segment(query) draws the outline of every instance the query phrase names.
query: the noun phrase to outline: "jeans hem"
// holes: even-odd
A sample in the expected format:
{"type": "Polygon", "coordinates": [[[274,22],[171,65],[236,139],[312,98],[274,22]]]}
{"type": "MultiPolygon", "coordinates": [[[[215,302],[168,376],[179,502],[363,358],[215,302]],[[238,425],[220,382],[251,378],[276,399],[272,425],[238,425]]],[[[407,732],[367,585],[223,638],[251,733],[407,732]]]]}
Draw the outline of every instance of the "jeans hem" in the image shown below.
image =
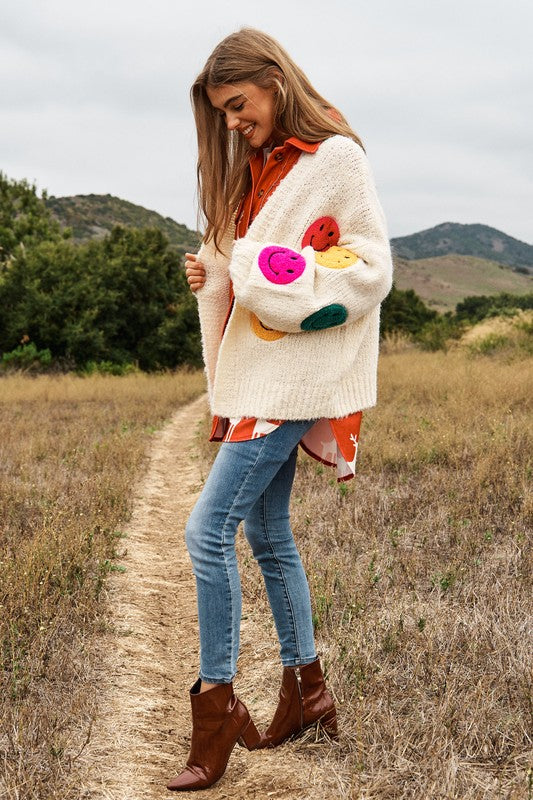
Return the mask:
{"type": "Polygon", "coordinates": [[[199,676],[203,683],[224,684],[229,684],[233,682],[235,675],[231,678],[223,677],[225,678],[217,678],[204,676],[200,671],[199,676]]]}
{"type": "Polygon", "coordinates": [[[287,660],[287,659],[282,660],[282,665],[285,667],[290,667],[303,666],[314,662],[317,658],[317,655],[307,658],[300,658],[287,660]]]}

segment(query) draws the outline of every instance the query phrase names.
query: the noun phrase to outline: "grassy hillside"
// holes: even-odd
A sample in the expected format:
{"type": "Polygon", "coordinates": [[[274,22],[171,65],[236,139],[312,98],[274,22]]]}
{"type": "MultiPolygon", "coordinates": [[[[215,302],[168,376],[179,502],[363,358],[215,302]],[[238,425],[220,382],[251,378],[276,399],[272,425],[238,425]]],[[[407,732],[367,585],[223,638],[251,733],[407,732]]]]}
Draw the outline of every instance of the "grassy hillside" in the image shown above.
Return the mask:
{"type": "Polygon", "coordinates": [[[481,224],[462,224],[447,222],[407,236],[395,238],[391,240],[395,252],[398,256],[409,259],[419,259],[454,253],[492,260],[513,268],[520,268],[533,271],[533,246],[509,236],[501,231],[481,224]]]}
{"type": "Polygon", "coordinates": [[[71,227],[74,240],[79,242],[94,238],[102,238],[117,224],[135,228],[155,227],[161,230],[168,238],[171,245],[179,252],[194,251],[198,246],[198,234],[168,217],[164,217],[156,212],[109,194],[105,195],[88,194],[65,197],[51,197],[46,200],[46,204],[62,227],[71,227]]]}
{"type": "MultiPolygon", "coordinates": [[[[391,240],[395,257],[397,289],[412,289],[432,308],[441,311],[454,309],[456,304],[467,296],[504,292],[523,294],[533,290],[533,247],[492,228],[482,225],[462,225],[454,223],[444,223],[431,229],[391,240]]],[[[199,239],[198,234],[170,218],[109,194],[103,195],[90,194],[65,197],[50,197],[45,202],[62,227],[71,227],[75,241],[80,242],[95,238],[102,238],[117,224],[135,228],[156,227],[168,237],[171,247],[181,254],[198,249],[199,239]]]]}
{"type": "Polygon", "coordinates": [[[412,289],[431,307],[439,311],[453,310],[458,302],[471,295],[489,295],[505,292],[521,295],[533,291],[533,277],[515,272],[494,261],[465,255],[450,254],[436,257],[412,260],[395,257],[395,283],[398,289],[412,289]]]}

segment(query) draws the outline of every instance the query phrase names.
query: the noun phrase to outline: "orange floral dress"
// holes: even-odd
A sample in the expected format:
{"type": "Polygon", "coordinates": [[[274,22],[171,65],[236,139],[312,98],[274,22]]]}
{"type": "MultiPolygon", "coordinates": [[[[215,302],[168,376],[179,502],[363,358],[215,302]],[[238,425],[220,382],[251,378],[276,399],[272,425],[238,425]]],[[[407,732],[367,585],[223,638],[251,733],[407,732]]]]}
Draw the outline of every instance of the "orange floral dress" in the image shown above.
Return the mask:
{"type": "MultiPolygon", "coordinates": [[[[254,153],[250,159],[252,187],[241,203],[237,212],[236,238],[244,237],[252,221],[279,183],[296,163],[302,152],[315,153],[321,143],[310,143],[291,136],[280,147],[267,147],[254,153]]],[[[322,463],[336,468],[337,482],[344,481],[354,477],[362,413],[358,411],[343,418],[318,420],[299,442],[305,452],[322,463]]],[[[231,442],[248,440],[266,436],[282,424],[285,420],[265,420],[253,418],[227,418],[214,415],[209,441],[231,442]]],[[[230,316],[234,300],[232,292],[224,329],[230,316]]]]}

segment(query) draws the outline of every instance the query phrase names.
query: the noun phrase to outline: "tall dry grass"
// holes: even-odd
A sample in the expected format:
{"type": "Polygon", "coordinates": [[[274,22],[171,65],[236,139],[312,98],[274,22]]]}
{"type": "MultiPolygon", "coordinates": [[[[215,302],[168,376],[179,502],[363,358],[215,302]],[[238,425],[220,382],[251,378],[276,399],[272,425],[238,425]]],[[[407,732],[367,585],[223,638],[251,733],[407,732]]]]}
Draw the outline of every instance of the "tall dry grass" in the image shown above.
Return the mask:
{"type": "Polygon", "coordinates": [[[88,378],[70,376],[30,378],[19,376],[0,378],[0,699],[0,798],[16,799],[80,798],[82,790],[76,782],[76,760],[88,738],[96,703],[90,636],[106,622],[104,592],[106,576],[117,567],[114,558],[122,537],[121,529],[129,514],[134,480],[142,467],[151,434],[181,405],[204,391],[203,374],[185,372],[163,375],[96,376],[88,378]]]}
{"type": "MultiPolygon", "coordinates": [[[[342,737],[339,745],[314,747],[302,742],[309,759],[325,759],[339,771],[339,797],[373,800],[453,800],[531,799],[531,572],[531,361],[460,353],[422,353],[397,343],[381,358],[379,405],[364,415],[358,473],[354,481],[337,485],[331,471],[305,456],[300,461],[292,499],[293,525],[311,585],[318,644],[339,709],[342,737]]],[[[0,515],[0,639],[1,645],[0,798],[80,798],[84,790],[76,785],[76,759],[88,737],[96,703],[90,636],[107,621],[103,613],[106,575],[117,567],[114,558],[129,511],[134,477],[142,467],[150,433],[178,406],[203,390],[203,376],[197,375],[74,378],[0,379],[0,515]]],[[[240,536],[244,591],[270,618],[257,570],[240,536]]],[[[269,686],[259,688],[276,698],[279,675],[274,673],[269,686]]],[[[204,473],[217,448],[204,442],[204,473]]]]}
{"type": "MultiPolygon", "coordinates": [[[[332,472],[306,456],[301,457],[292,497],[293,527],[310,582],[319,651],[340,710],[341,744],[330,749],[306,747],[311,758],[333,758],[343,779],[339,778],[339,796],[369,800],[520,800],[532,797],[531,605],[531,509],[533,372],[530,359],[508,362],[496,357],[472,357],[462,352],[427,353],[402,348],[381,358],[378,406],[364,414],[358,474],[352,482],[337,485],[332,472]]],[[[244,591],[269,615],[259,573],[241,536],[239,541],[244,591]]],[[[268,691],[275,698],[280,675],[275,673],[268,691]]],[[[211,459],[214,453],[204,448],[204,458],[211,459]]]]}

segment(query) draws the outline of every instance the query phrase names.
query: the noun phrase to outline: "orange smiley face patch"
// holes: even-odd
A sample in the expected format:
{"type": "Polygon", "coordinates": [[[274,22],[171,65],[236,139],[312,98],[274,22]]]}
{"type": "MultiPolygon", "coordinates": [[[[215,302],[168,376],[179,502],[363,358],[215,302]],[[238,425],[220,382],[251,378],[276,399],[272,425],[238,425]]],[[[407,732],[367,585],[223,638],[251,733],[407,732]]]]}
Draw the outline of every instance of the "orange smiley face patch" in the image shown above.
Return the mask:
{"type": "Polygon", "coordinates": [[[250,321],[252,332],[259,338],[266,341],[275,341],[284,337],[287,333],[270,328],[263,323],[252,311],[250,321]]]}

